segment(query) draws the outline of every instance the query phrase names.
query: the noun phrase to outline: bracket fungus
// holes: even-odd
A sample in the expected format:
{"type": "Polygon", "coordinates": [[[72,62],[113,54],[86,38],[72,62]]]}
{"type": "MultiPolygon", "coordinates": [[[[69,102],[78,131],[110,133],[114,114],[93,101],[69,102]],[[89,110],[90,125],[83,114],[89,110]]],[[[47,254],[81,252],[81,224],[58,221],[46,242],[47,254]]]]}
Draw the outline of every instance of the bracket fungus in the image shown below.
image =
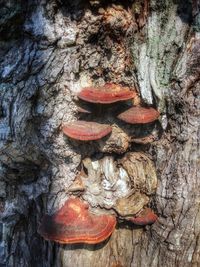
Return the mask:
{"type": "Polygon", "coordinates": [[[137,216],[130,219],[130,221],[137,225],[141,225],[142,226],[152,224],[158,219],[158,217],[150,208],[146,208],[140,212],[137,216]]]}
{"type": "Polygon", "coordinates": [[[102,124],[94,122],[80,121],[79,120],[77,121],[71,122],[64,124],[62,129],[64,134],[71,138],[78,140],[85,141],[97,140],[102,138],[111,133],[112,129],[112,127],[111,126],[106,124],[102,124]]]}
{"type": "Polygon", "coordinates": [[[128,100],[134,98],[137,94],[135,90],[130,90],[130,88],[119,85],[112,83],[108,83],[103,86],[99,87],[84,87],[78,95],[79,98],[85,101],[93,103],[108,104],[114,103],[120,101],[128,100]]]}
{"type": "Polygon", "coordinates": [[[92,215],[88,210],[90,206],[77,198],[69,198],[65,203],[63,207],[56,213],[51,216],[49,215],[45,215],[38,230],[39,234],[45,238],[45,239],[50,240],[64,244],[71,244],[80,243],[95,244],[99,243],[107,239],[111,235],[115,228],[116,222],[116,218],[111,215],[92,215]]]}
{"type": "Polygon", "coordinates": [[[121,120],[131,124],[143,124],[152,122],[158,119],[158,118],[160,114],[156,109],[150,107],[148,108],[136,106],[132,107],[126,111],[118,115],[117,117],[121,120]]]}

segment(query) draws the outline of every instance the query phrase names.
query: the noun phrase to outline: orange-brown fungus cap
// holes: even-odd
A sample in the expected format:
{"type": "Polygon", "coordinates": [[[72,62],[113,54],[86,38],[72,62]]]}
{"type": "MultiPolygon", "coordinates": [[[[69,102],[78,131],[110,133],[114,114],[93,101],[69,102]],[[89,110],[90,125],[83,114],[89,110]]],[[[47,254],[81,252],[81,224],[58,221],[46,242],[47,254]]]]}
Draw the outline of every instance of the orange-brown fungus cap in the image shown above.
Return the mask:
{"type": "Polygon", "coordinates": [[[105,240],[111,235],[115,228],[116,222],[116,217],[109,215],[100,215],[98,216],[90,214],[88,210],[89,206],[77,198],[72,198],[67,200],[62,208],[58,212],[51,216],[47,215],[44,216],[41,224],[38,230],[39,234],[46,239],[65,244],[82,243],[92,244],[96,244],[101,242],[105,240]]]}
{"type": "Polygon", "coordinates": [[[133,124],[143,124],[152,122],[158,119],[159,115],[160,115],[158,111],[153,108],[135,107],[131,107],[131,108],[124,112],[119,115],[118,114],[118,118],[128,123],[133,124]]]}
{"type": "Polygon", "coordinates": [[[62,129],[64,134],[67,135],[67,136],[77,140],[87,141],[92,140],[97,140],[102,138],[112,132],[112,128],[110,125],[97,123],[96,122],[78,121],[73,121],[75,122],[66,123],[63,127],[62,129]]]}
{"type": "Polygon", "coordinates": [[[95,103],[108,104],[120,101],[127,100],[134,98],[136,95],[136,91],[131,91],[130,88],[115,84],[111,83],[108,83],[103,86],[99,87],[84,87],[78,95],[79,98],[88,102],[95,103]]]}
{"type": "Polygon", "coordinates": [[[152,224],[156,221],[158,217],[157,216],[150,208],[147,208],[145,209],[136,217],[130,219],[134,224],[143,226],[144,225],[152,224]]]}

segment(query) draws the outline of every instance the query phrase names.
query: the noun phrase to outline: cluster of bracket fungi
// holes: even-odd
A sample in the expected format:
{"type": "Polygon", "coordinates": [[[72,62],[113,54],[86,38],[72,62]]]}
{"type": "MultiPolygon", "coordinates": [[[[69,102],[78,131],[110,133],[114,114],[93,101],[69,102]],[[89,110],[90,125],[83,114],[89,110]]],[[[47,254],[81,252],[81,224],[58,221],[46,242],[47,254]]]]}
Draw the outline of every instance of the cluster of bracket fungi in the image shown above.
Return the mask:
{"type": "MultiPolygon", "coordinates": [[[[107,156],[93,160],[88,157],[82,160],[82,164],[86,171],[81,170],[77,176],[74,182],[69,189],[72,195],[79,191],[83,200],[76,196],[71,196],[65,203],[62,208],[52,215],[44,215],[38,232],[46,239],[65,244],[83,243],[92,244],[100,243],[108,238],[114,230],[116,225],[116,219],[130,222],[134,224],[143,226],[154,223],[157,219],[157,215],[148,207],[151,195],[154,194],[157,186],[157,178],[155,168],[150,158],[142,152],[129,152],[116,161],[112,156],[107,156]],[[89,203],[93,208],[99,207],[107,210],[106,214],[94,215],[89,210],[89,203]]],[[[134,89],[110,83],[100,87],[86,87],[81,90],[77,97],[82,101],[102,105],[131,100],[137,97],[137,93],[134,89]]],[[[85,141],[92,141],[101,139],[112,133],[112,126],[108,124],[103,124],[95,122],[80,120],[63,124],[62,131],[67,137],[74,140],[85,141]]],[[[129,124],[145,124],[153,122],[157,120],[159,116],[159,112],[151,107],[132,106],[129,109],[118,114],[117,118],[129,124]]],[[[78,111],[87,114],[92,112],[80,107],[78,111]]]]}

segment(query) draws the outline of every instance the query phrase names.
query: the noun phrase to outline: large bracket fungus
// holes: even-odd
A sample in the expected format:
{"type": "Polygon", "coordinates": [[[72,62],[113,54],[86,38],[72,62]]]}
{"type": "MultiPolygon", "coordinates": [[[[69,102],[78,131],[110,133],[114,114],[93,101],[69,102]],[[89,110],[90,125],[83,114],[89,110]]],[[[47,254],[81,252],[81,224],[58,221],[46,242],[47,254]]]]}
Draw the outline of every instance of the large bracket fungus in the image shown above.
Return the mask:
{"type": "Polygon", "coordinates": [[[143,124],[152,122],[158,119],[159,115],[160,115],[158,111],[153,108],[149,107],[148,108],[137,106],[133,106],[135,107],[132,107],[126,111],[118,115],[118,118],[128,123],[133,124],[143,124]]]}
{"type": "Polygon", "coordinates": [[[84,141],[97,140],[102,138],[107,135],[112,131],[112,127],[110,125],[102,124],[94,122],[80,121],[74,121],[76,122],[72,122],[64,124],[63,129],[63,133],[69,137],[74,139],[84,141]]]}
{"type": "Polygon", "coordinates": [[[123,87],[123,86],[111,83],[108,83],[103,86],[99,87],[86,87],[82,89],[78,96],[81,99],[88,102],[95,103],[107,104],[114,103],[120,101],[128,100],[133,98],[137,95],[135,89],[131,90],[127,87],[123,87]]]}
{"type": "Polygon", "coordinates": [[[85,203],[78,198],[69,198],[65,203],[63,207],[53,215],[45,215],[42,220],[41,224],[38,231],[45,239],[50,240],[64,244],[71,244],[80,243],[95,244],[99,243],[107,239],[111,235],[115,228],[116,222],[116,217],[109,215],[96,215],[90,214],[89,210],[89,205],[85,203]]]}

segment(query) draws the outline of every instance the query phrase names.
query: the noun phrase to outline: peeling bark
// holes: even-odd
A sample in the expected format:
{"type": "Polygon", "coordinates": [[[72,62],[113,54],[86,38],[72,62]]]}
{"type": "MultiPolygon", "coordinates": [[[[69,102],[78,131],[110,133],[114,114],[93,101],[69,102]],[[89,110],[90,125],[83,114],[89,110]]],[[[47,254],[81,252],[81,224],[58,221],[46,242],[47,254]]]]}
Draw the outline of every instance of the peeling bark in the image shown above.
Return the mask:
{"type": "MultiPolygon", "coordinates": [[[[0,133],[0,209],[1,213],[0,256],[1,266],[67,267],[92,266],[98,267],[131,266],[138,267],[175,266],[200,267],[200,216],[199,141],[200,39],[200,1],[145,0],[125,1],[45,0],[11,1],[2,0],[0,4],[0,133]],[[151,155],[156,167],[158,186],[155,195],[151,198],[150,205],[159,217],[158,221],[151,226],[137,227],[119,220],[117,228],[110,239],[99,245],[60,245],[43,239],[36,231],[44,213],[52,214],[61,207],[71,194],[70,189],[80,169],[82,160],[87,157],[102,157],[102,153],[109,153],[118,160],[127,150],[133,152],[141,152],[151,155]],[[153,125],[137,127],[123,124],[117,120],[115,114],[124,111],[130,103],[106,107],[89,114],[77,114],[76,95],[83,86],[101,85],[106,82],[112,82],[136,88],[142,99],[141,103],[154,105],[161,113],[160,121],[153,125]],[[90,120],[115,125],[115,134],[105,140],[92,144],[79,144],[64,137],[60,129],[61,124],[75,120],[80,117],[90,120]],[[134,138],[154,134],[153,142],[134,143],[134,138]]],[[[99,207],[93,207],[95,212],[103,212],[99,207]]]]}

